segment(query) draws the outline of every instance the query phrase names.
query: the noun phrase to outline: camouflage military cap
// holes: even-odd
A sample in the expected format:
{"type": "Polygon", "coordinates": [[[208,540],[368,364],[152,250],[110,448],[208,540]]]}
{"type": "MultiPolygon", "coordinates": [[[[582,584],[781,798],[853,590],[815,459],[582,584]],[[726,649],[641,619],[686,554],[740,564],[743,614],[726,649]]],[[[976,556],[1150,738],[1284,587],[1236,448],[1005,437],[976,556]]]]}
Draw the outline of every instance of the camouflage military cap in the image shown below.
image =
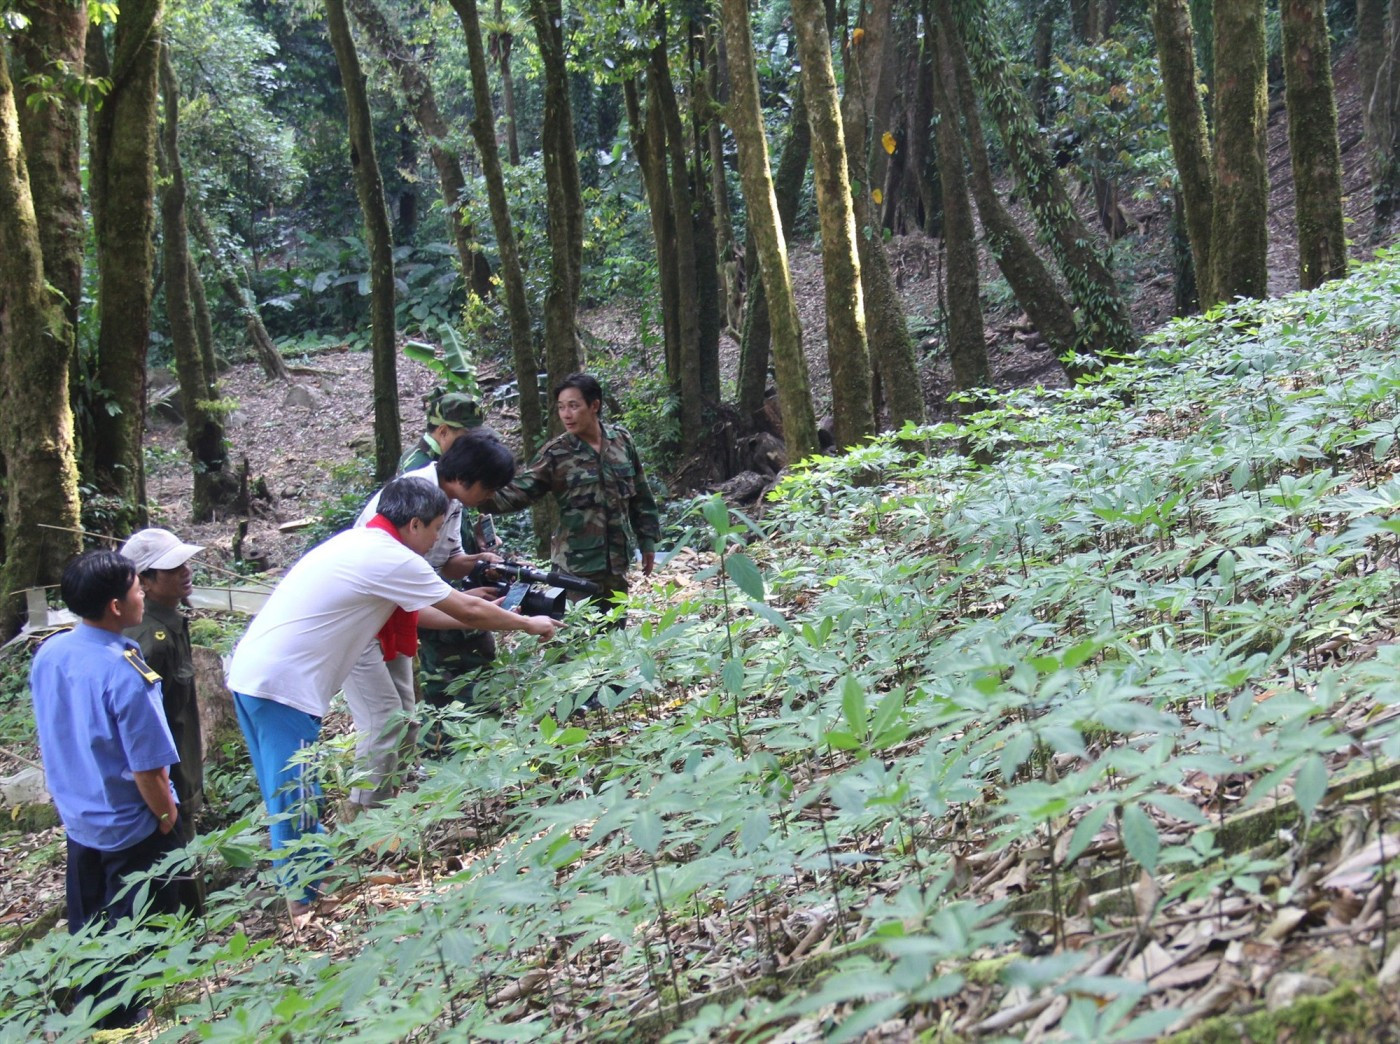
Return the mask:
{"type": "Polygon", "coordinates": [[[484,419],[479,404],[465,393],[449,392],[432,399],[427,405],[427,422],[431,428],[444,424],[459,428],[470,428],[482,426],[484,419]]]}

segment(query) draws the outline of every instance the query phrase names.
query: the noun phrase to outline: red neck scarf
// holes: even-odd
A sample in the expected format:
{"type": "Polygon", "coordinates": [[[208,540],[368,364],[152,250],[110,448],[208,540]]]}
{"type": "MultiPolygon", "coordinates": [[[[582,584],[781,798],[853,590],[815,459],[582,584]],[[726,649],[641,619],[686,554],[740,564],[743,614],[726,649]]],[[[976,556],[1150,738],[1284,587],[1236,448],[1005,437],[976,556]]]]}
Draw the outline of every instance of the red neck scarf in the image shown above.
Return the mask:
{"type": "MultiPolygon", "coordinates": [[[[412,657],[416,655],[418,644],[417,625],[418,611],[410,612],[396,606],[377,636],[386,662],[399,656],[412,657]]],[[[367,528],[385,531],[400,543],[405,543],[396,526],[382,514],[376,514],[367,524],[367,528]]]]}

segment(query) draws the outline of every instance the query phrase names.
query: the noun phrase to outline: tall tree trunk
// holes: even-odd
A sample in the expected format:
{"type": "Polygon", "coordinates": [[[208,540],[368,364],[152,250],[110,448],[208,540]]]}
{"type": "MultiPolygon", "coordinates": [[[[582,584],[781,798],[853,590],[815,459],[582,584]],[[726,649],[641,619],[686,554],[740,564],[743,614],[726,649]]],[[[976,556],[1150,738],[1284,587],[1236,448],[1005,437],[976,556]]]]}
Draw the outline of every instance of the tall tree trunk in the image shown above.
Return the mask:
{"type": "Polygon", "coordinates": [[[685,134],[670,72],[663,15],[658,12],[659,41],[652,49],[647,70],[648,96],[655,99],[664,134],[668,167],[668,186],[674,223],[674,246],[679,309],[677,369],[668,375],[679,398],[683,452],[692,453],[698,449],[701,440],[705,402],[701,370],[700,311],[698,257],[696,242],[695,209],[690,183],[685,134]]]}
{"type": "Polygon", "coordinates": [[[720,77],[721,66],[719,32],[711,14],[704,23],[704,91],[696,94],[701,123],[705,131],[704,141],[713,203],[718,290],[722,312],[730,328],[737,334],[741,324],[737,321],[742,301],[742,291],[736,265],[733,221],[728,190],[724,147],[722,110],[728,99],[728,82],[720,77]]]}
{"type": "Polygon", "coordinates": [[[940,0],[934,0],[930,6],[936,17],[935,43],[938,54],[938,78],[934,84],[939,110],[960,112],[964,142],[972,173],[972,192],[990,252],[1031,322],[1061,361],[1072,378],[1082,372],[1071,357],[1080,338],[1073,312],[1047,267],[1005,207],[993,175],[981,123],[971,70],[948,5],[940,0]]]}
{"type": "Polygon", "coordinates": [[[398,411],[397,356],[393,246],[382,178],[375,153],[373,128],[363,75],[346,14],[344,0],[325,0],[328,32],[336,58],[347,105],[350,164],[363,217],[370,258],[371,296],[371,349],[374,380],[375,450],[375,480],[386,483],[396,472],[401,449],[400,419],[398,411]]]}
{"type": "Polygon", "coordinates": [[[79,505],[72,416],[68,396],[68,331],[62,304],[46,286],[41,239],[19,127],[15,95],[4,48],[0,46],[0,474],[4,474],[3,544],[0,548],[0,637],[8,637],[19,623],[22,607],[16,594],[24,588],[56,582],[67,559],[78,550],[79,505]],[[41,524],[65,528],[46,530],[41,524]]]}
{"type": "MultiPolygon", "coordinates": [[[[462,26],[468,50],[474,110],[471,128],[480,161],[500,257],[499,273],[504,287],[519,400],[522,439],[528,459],[544,441],[547,428],[538,381],[538,361],[532,341],[530,309],[517,241],[514,232],[499,151],[477,0],[450,0],[462,26]]],[[[553,498],[545,498],[530,506],[537,547],[543,550],[559,519],[553,498]]]]}
{"type": "Polygon", "coordinates": [[[1379,239],[1387,230],[1400,206],[1400,2],[1390,0],[1389,19],[1385,36],[1386,47],[1369,108],[1375,143],[1370,158],[1373,206],[1373,240],[1379,239]]]}
{"type": "Polygon", "coordinates": [[[793,0],[792,11],[812,138],[814,181],[821,231],[827,322],[827,347],[832,390],[834,439],[840,450],[852,447],[874,432],[871,374],[862,283],[847,158],[825,14],[820,0],[793,0]]]}
{"type": "Polygon", "coordinates": [[[1214,203],[1214,181],[1212,151],[1198,83],[1191,17],[1188,0],[1153,0],[1151,14],[1164,90],[1170,140],[1181,186],[1182,210],[1194,268],[1198,299],[1204,304],[1213,304],[1218,298],[1211,287],[1212,269],[1211,252],[1214,203]]]}
{"type": "Polygon", "coordinates": [[[1214,6],[1215,70],[1214,83],[1215,149],[1214,204],[1211,240],[1212,245],[1211,304],[1241,296],[1260,299],[1267,295],[1267,74],[1263,0],[1216,0],[1214,6]]]}
{"type": "MultiPolygon", "coordinates": [[[[186,213],[196,237],[206,252],[225,295],[243,318],[251,346],[263,372],[271,379],[286,381],[291,380],[291,373],[263,323],[251,291],[243,286],[232,265],[225,256],[202,212],[193,200],[187,200],[186,213]]],[[[205,361],[212,363],[212,356],[205,361]]]]}
{"type": "Polygon", "coordinates": [[[760,107],[747,0],[721,0],[721,12],[730,65],[732,97],[727,115],[736,139],[741,180],[768,303],[779,404],[789,461],[795,461],[817,452],[819,444],[800,326],[788,263],[783,228],[770,170],[764,124],[760,107]]]}
{"type": "Polygon", "coordinates": [[[163,0],[128,0],[117,19],[110,61],[100,31],[90,35],[87,47],[88,64],[112,83],[90,120],[89,183],[99,273],[97,382],[109,398],[109,408],[97,410],[94,420],[94,458],[98,487],[121,501],[111,520],[117,532],[127,532],[146,523],[143,447],[147,351],[154,252],[152,237],[157,110],[157,77],[163,0]]]}
{"type": "Polygon", "coordinates": [[[665,132],[655,92],[648,92],[643,108],[639,75],[623,84],[630,140],[637,157],[648,208],[657,265],[663,335],[663,369],[668,379],[680,369],[680,295],[675,244],[675,223],[669,188],[665,142],[665,132]]]}
{"type": "Polygon", "coordinates": [[[503,16],[502,0],[494,0],[494,27],[490,35],[490,47],[499,64],[508,161],[511,166],[519,166],[520,160],[516,119],[516,111],[511,54],[513,47],[513,35],[503,16]]]}
{"type": "Polygon", "coordinates": [[[394,71],[407,106],[427,141],[431,158],[438,175],[449,235],[456,249],[466,285],[480,297],[488,297],[492,291],[490,268],[481,254],[473,250],[474,230],[464,218],[467,190],[459,153],[449,145],[451,131],[439,109],[434,89],[420,58],[375,0],[348,0],[348,10],[364,31],[375,49],[394,71]]]}
{"type": "MultiPolygon", "coordinates": [[[[762,267],[757,262],[759,246],[754,240],[746,250],[746,261],[753,284],[746,303],[744,327],[739,361],[738,398],[741,415],[752,422],[762,409],[767,386],[771,326],[767,294],[762,276],[762,267]]],[[[799,79],[793,88],[793,99],[788,121],[788,133],[775,172],[768,172],[766,135],[764,139],[764,169],[776,198],[780,228],[785,238],[790,235],[797,215],[810,154],[811,131],[801,84],[799,79]]],[[[750,226],[748,239],[753,240],[754,232],[750,226]]],[[[745,37],[752,52],[751,35],[745,37]]]]}
{"type": "Polygon", "coordinates": [[[1324,0],[1281,0],[1283,51],[1299,252],[1299,278],[1302,289],[1311,289],[1330,279],[1345,278],[1347,265],[1343,220],[1340,151],[1324,0]]]}
{"type": "Polygon", "coordinates": [[[189,216],[192,206],[187,193],[184,209],[187,229],[185,265],[189,274],[189,287],[195,322],[195,331],[202,369],[212,388],[216,384],[218,377],[218,366],[214,348],[212,317],[209,309],[205,285],[189,241],[189,216]]]}
{"type": "Polygon", "coordinates": [[[538,383],[538,363],[531,337],[531,325],[528,298],[501,165],[477,4],[477,0],[451,0],[462,26],[468,49],[475,112],[471,127],[488,192],[488,199],[500,254],[500,272],[505,291],[516,377],[519,390],[522,433],[528,456],[543,442],[546,428],[538,383]]]}
{"type": "Polygon", "coordinates": [[[164,110],[159,157],[164,186],[161,197],[163,272],[168,317],[193,475],[192,517],[197,521],[210,521],[218,507],[234,499],[239,484],[225,470],[227,455],[222,419],[206,405],[216,398],[215,375],[204,368],[190,286],[199,277],[190,264],[185,207],[187,188],[179,151],[179,91],[167,43],[161,50],[160,86],[164,110]]]}
{"type": "Polygon", "coordinates": [[[926,31],[921,35],[915,75],[916,79],[914,100],[911,108],[906,143],[909,177],[914,179],[919,211],[917,224],[927,235],[941,234],[941,186],[937,176],[936,149],[930,149],[932,135],[931,130],[935,112],[934,93],[935,28],[925,2],[923,6],[926,31]]]}
{"type": "Polygon", "coordinates": [[[872,139],[870,128],[885,125],[882,112],[873,107],[884,92],[880,82],[889,78],[882,57],[893,53],[887,44],[891,22],[891,0],[875,0],[863,7],[861,21],[864,32],[860,45],[853,44],[846,49],[846,93],[842,106],[843,131],[848,148],[849,175],[853,191],[852,203],[863,291],[870,362],[884,394],[891,427],[901,429],[907,421],[921,425],[926,418],[922,387],[902,303],[892,276],[881,233],[881,221],[870,190],[884,180],[871,157],[887,158],[886,150],[872,139]]]}
{"type": "MultiPolygon", "coordinates": [[[[1380,100],[1376,90],[1388,51],[1386,17],[1388,0],[1356,0],[1355,11],[1356,24],[1358,80],[1363,123],[1363,140],[1368,163],[1374,172],[1374,160],[1380,149],[1377,102],[1380,100]]],[[[1374,244],[1383,228],[1373,220],[1371,237],[1374,244]]],[[[1397,46],[1391,40],[1390,48],[1397,46]]]]}
{"type": "Polygon", "coordinates": [[[35,213],[43,216],[39,228],[45,278],[59,295],[67,326],[69,355],[74,352],[82,287],[85,227],[81,177],[81,108],[68,100],[83,70],[88,19],[86,6],[69,0],[17,0],[13,8],[30,21],[26,29],[8,38],[19,61],[16,107],[29,171],[35,213]]]}
{"type": "MultiPolygon", "coordinates": [[[[546,369],[552,387],[580,368],[580,351],[575,327],[581,269],[583,205],[562,30],[561,0],[529,0],[529,8],[538,43],[544,78],[542,141],[548,205],[547,225],[551,250],[550,280],[544,307],[546,369]]],[[[551,412],[550,431],[562,430],[556,417],[551,412]]]]}
{"type": "MultiPolygon", "coordinates": [[[[938,117],[935,133],[942,190],[943,236],[946,252],[947,343],[956,387],[962,393],[988,386],[990,379],[980,301],[976,237],[964,168],[964,157],[957,112],[947,87],[950,81],[935,58],[935,95],[938,117]]],[[[960,406],[961,412],[968,413],[980,408],[973,398],[965,397],[960,406]]]]}
{"type": "Polygon", "coordinates": [[[1069,200],[1063,181],[1035,122],[1023,90],[1013,81],[984,0],[954,0],[961,37],[986,104],[995,118],[1012,165],[1041,234],[1070,287],[1074,301],[1082,316],[1077,354],[1096,360],[1108,355],[1136,351],[1137,341],[1128,310],[1090,231],[1082,223],[1069,200]]]}

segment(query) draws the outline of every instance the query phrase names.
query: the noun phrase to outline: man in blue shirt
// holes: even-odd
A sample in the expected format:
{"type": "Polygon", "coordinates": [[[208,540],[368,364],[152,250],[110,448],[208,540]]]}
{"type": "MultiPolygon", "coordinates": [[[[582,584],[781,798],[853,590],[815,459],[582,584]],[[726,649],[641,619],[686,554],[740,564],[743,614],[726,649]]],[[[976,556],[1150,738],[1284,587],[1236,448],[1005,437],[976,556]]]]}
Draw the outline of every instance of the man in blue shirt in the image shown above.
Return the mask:
{"type": "MultiPolygon", "coordinates": [[[[72,630],[49,638],[34,657],[30,680],[46,783],[67,832],[66,900],[69,931],[75,934],[92,921],[107,926],[133,914],[137,889],[122,889],[128,876],[148,869],[177,846],[179,810],[168,767],[179,760],[163,711],[159,678],[140,658],[138,645],[123,636],[122,629],[140,624],[144,609],[144,595],[132,562],[113,551],[92,551],[71,560],[61,579],[62,600],[82,621],[72,630]]],[[[173,912],[178,908],[178,888],[174,879],[152,881],[151,906],[154,911],[173,912]]],[[[110,1010],[98,1023],[103,1029],[130,1026],[145,1018],[136,1001],[110,1010]]],[[[104,977],[81,991],[103,1006],[116,990],[104,977]]]]}

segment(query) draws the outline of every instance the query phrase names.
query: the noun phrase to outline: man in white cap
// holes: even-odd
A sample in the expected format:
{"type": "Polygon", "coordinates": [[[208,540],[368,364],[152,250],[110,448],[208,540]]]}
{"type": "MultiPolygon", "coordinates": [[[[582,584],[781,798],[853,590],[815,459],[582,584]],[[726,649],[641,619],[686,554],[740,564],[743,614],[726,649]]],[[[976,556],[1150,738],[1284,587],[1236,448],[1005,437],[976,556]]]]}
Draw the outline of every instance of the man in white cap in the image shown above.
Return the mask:
{"type": "MultiPolygon", "coordinates": [[[[179,755],[179,762],[171,767],[171,776],[182,811],[175,828],[182,845],[194,838],[196,814],[203,804],[203,764],[200,717],[195,688],[192,652],[188,621],[179,608],[194,588],[189,560],[204,547],[181,542],[170,530],[149,527],[133,534],[121,548],[121,554],[133,562],[145,597],[145,616],[139,625],[125,629],[125,636],[139,643],[143,659],[161,678],[165,715],[179,755]]],[[[187,905],[199,908],[192,895],[182,895],[187,905]]]]}

